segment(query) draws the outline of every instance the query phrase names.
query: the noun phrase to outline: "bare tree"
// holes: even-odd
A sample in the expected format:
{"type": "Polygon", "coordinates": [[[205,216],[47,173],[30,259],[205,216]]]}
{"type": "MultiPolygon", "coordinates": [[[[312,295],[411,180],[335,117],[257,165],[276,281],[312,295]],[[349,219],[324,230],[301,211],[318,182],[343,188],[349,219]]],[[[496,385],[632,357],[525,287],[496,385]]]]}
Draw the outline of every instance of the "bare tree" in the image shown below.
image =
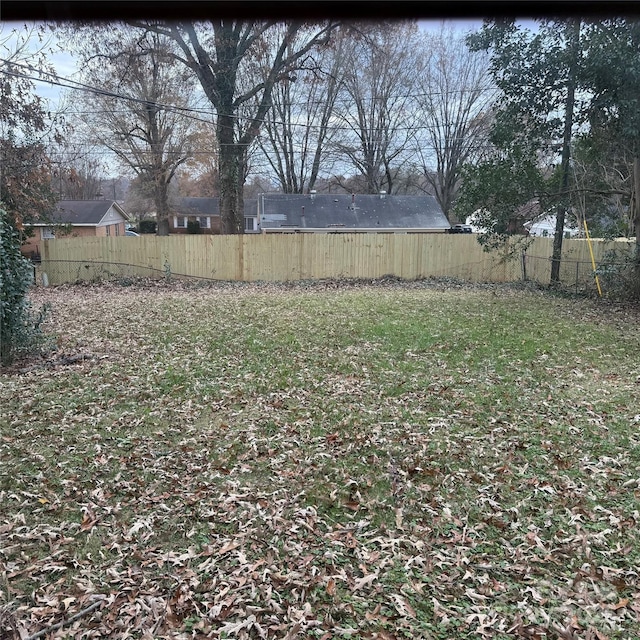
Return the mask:
{"type": "Polygon", "coordinates": [[[100,157],[98,149],[87,145],[86,141],[79,141],[75,143],[70,140],[70,133],[63,144],[50,151],[52,171],[52,187],[59,199],[80,200],[89,200],[100,196],[105,173],[104,164],[100,157]]]}
{"type": "Polygon", "coordinates": [[[196,136],[194,124],[196,120],[188,109],[194,86],[191,76],[181,65],[177,65],[170,51],[171,41],[155,33],[140,34],[129,28],[120,26],[100,29],[87,41],[91,47],[85,49],[84,78],[87,84],[101,88],[100,92],[86,93],[82,105],[84,112],[83,119],[89,126],[93,139],[113,152],[121,165],[131,170],[138,179],[139,186],[154,203],[157,218],[159,235],[168,235],[170,210],[168,194],[169,186],[178,168],[192,157],[196,136]]]}
{"type": "Polygon", "coordinates": [[[275,87],[272,93],[272,107],[266,116],[262,133],[257,140],[258,144],[284,193],[300,193],[314,188],[322,166],[327,167],[328,149],[333,130],[330,126],[335,102],[340,86],[341,69],[343,65],[342,53],[344,40],[344,28],[335,36],[333,45],[323,48],[307,59],[298,71],[275,87]]]}
{"type": "Polygon", "coordinates": [[[413,88],[422,64],[418,46],[418,29],[415,23],[365,24],[354,25],[350,31],[350,41],[344,59],[344,71],[342,89],[337,100],[335,112],[343,135],[334,142],[334,148],[361,176],[364,190],[372,193],[384,189],[390,193],[394,190],[396,177],[408,160],[408,151],[415,123],[415,111],[412,105],[413,88]]]}
{"type": "Polygon", "coordinates": [[[219,193],[218,180],[218,146],[215,134],[215,129],[212,118],[209,122],[196,122],[197,136],[197,145],[193,152],[193,156],[180,170],[177,175],[177,191],[181,196],[196,197],[218,197],[219,193]]]}
{"type": "Polygon", "coordinates": [[[309,52],[326,43],[337,23],[328,22],[311,29],[296,21],[290,22],[279,33],[275,47],[273,35],[278,25],[274,22],[244,21],[221,19],[203,23],[135,22],[135,26],[170,38],[178,46],[179,52],[175,57],[194,73],[217,115],[216,131],[219,148],[219,172],[220,206],[223,233],[244,233],[243,187],[246,177],[247,151],[258,135],[272,103],[272,95],[274,88],[298,69],[309,52]],[[249,65],[256,60],[258,55],[268,69],[260,81],[250,86],[243,86],[241,81],[249,65]],[[255,106],[243,117],[239,118],[241,106],[251,104],[255,106]],[[296,37],[304,32],[305,38],[296,37]]]}
{"type": "Polygon", "coordinates": [[[486,55],[470,52],[465,43],[464,36],[443,24],[439,32],[432,34],[425,34],[422,46],[427,65],[424,73],[416,77],[416,84],[418,108],[421,115],[421,124],[417,147],[423,173],[443,211],[449,218],[460,181],[460,171],[464,163],[474,159],[474,154],[480,154],[487,143],[492,116],[492,108],[497,92],[488,73],[488,60],[486,55]]]}

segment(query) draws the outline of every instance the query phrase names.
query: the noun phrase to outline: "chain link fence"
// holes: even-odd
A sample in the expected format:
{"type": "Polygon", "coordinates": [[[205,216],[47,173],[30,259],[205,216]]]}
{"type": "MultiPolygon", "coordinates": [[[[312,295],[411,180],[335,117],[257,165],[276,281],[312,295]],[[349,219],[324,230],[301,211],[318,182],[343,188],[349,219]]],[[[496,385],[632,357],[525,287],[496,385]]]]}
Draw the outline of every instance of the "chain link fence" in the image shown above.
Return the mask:
{"type": "MultiPolygon", "coordinates": [[[[563,257],[560,265],[559,286],[565,290],[576,294],[591,295],[597,295],[596,274],[590,261],[584,261],[563,257]]],[[[521,257],[521,280],[526,281],[532,281],[542,285],[549,285],[550,281],[552,264],[551,258],[530,255],[523,253],[521,257]]]]}
{"type": "Polygon", "coordinates": [[[49,260],[34,265],[34,277],[36,285],[48,286],[68,283],[91,282],[118,281],[125,284],[143,278],[160,278],[168,276],[165,272],[156,268],[124,263],[95,261],[61,260],[49,260]]]}

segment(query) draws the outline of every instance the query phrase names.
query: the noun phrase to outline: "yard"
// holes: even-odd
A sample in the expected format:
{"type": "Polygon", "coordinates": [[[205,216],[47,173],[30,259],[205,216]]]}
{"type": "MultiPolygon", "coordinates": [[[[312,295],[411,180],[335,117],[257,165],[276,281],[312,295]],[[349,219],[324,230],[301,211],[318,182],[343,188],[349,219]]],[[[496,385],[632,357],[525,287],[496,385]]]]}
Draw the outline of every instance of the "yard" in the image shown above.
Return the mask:
{"type": "Polygon", "coordinates": [[[160,283],[67,286],[34,290],[34,301],[52,305],[47,327],[58,339],[58,351],[0,373],[0,638],[81,638],[336,638],[423,639],[496,638],[627,640],[640,638],[640,340],[637,311],[508,286],[464,286],[451,282],[402,283],[388,280],[376,283],[222,284],[215,287],[160,283]]]}

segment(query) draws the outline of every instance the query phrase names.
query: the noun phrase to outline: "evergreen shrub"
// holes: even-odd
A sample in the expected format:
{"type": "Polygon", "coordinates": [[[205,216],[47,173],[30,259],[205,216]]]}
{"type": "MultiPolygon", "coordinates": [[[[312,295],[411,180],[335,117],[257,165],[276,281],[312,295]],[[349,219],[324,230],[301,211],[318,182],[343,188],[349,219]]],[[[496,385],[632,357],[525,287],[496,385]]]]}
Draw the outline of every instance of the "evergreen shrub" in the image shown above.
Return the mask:
{"type": "Polygon", "coordinates": [[[21,241],[20,235],[15,227],[9,222],[9,217],[4,208],[0,207],[0,366],[7,366],[20,357],[43,349],[49,341],[40,327],[46,316],[47,310],[44,306],[39,312],[34,312],[28,298],[28,292],[33,283],[33,265],[20,252],[21,241]]]}

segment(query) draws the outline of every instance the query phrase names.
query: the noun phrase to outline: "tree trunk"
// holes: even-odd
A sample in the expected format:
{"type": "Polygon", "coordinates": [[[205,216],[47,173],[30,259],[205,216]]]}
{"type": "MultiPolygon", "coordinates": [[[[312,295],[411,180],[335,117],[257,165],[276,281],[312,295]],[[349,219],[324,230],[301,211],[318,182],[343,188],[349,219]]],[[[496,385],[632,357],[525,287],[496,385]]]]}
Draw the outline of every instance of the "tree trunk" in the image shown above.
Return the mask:
{"type": "Polygon", "coordinates": [[[221,226],[223,234],[244,234],[244,203],[243,199],[245,147],[234,141],[234,118],[220,115],[218,119],[217,130],[219,145],[219,173],[221,226]]]}
{"type": "Polygon", "coordinates": [[[244,234],[244,205],[243,192],[244,180],[243,163],[244,149],[237,144],[220,151],[219,159],[220,167],[220,211],[222,230],[222,234],[244,234]]]}
{"type": "Polygon", "coordinates": [[[635,257],[639,270],[640,268],[640,157],[634,157],[633,162],[634,197],[633,198],[633,223],[635,238],[635,257]]]}
{"type": "Polygon", "coordinates": [[[156,234],[159,236],[169,236],[169,217],[168,194],[168,186],[164,180],[157,176],[154,191],[154,202],[156,210],[157,227],[156,234]]]}
{"type": "Polygon", "coordinates": [[[552,254],[551,275],[550,279],[553,286],[560,283],[560,271],[562,247],[563,243],[564,228],[566,213],[566,206],[563,202],[557,209],[556,216],[556,225],[555,229],[552,254]]]}
{"type": "Polygon", "coordinates": [[[157,228],[156,235],[161,236],[169,236],[169,221],[167,217],[158,217],[157,224],[157,228]]]}
{"type": "Polygon", "coordinates": [[[555,286],[560,280],[560,269],[565,220],[568,204],[567,192],[569,181],[573,116],[575,100],[575,79],[577,68],[577,60],[579,49],[580,29],[581,19],[572,19],[567,26],[567,35],[568,43],[572,50],[572,55],[567,80],[567,97],[565,105],[565,112],[563,142],[561,161],[562,180],[561,185],[561,201],[556,214],[556,225],[553,245],[550,284],[555,286]]]}

